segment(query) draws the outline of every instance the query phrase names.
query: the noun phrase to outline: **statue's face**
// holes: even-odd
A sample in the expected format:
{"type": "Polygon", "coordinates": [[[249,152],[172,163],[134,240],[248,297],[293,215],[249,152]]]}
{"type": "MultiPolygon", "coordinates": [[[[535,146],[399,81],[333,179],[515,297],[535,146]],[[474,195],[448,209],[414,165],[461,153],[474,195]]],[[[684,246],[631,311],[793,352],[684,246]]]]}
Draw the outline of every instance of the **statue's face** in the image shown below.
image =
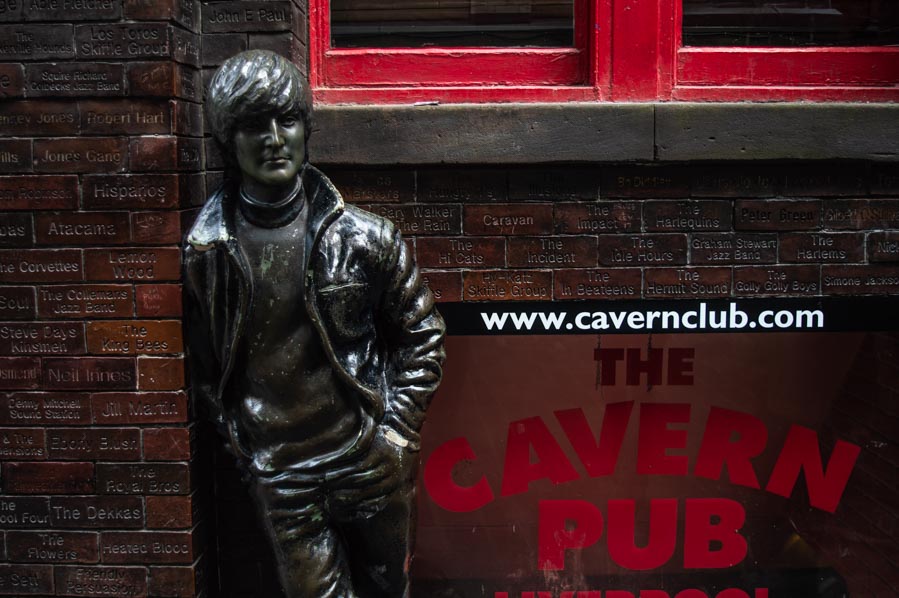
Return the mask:
{"type": "Polygon", "coordinates": [[[236,158],[244,177],[248,177],[258,184],[275,189],[293,184],[305,160],[305,132],[302,120],[292,116],[282,115],[262,118],[239,126],[234,136],[236,158]]]}

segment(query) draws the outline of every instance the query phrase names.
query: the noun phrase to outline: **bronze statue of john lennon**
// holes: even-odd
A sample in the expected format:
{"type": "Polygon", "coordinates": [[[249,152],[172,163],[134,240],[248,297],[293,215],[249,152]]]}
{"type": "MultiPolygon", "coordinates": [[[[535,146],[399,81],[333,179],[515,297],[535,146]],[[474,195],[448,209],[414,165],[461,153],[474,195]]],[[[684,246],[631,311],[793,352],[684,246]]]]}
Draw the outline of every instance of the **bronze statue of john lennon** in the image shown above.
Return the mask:
{"type": "Polygon", "coordinates": [[[212,78],[207,99],[208,122],[231,170],[223,185],[207,200],[188,236],[184,256],[189,356],[193,394],[210,412],[248,476],[255,501],[276,554],[282,585],[289,598],[400,598],[408,595],[408,570],[414,530],[414,497],[420,430],[428,403],[442,376],[444,324],[399,232],[389,221],[344,203],[336,188],[306,159],[311,110],[307,81],[290,62],[271,52],[249,50],[226,61],[212,78]]]}

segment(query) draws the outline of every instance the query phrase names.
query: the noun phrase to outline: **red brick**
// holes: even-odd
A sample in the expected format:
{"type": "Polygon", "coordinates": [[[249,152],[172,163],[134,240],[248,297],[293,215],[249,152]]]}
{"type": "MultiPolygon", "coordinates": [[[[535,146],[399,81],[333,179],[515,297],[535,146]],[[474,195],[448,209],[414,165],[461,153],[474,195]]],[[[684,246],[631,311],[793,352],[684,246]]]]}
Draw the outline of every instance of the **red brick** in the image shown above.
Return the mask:
{"type": "Polygon", "coordinates": [[[178,135],[182,135],[192,137],[202,137],[204,132],[203,125],[203,112],[202,105],[198,104],[175,100],[171,101],[173,123],[172,132],[178,135]]]}
{"type": "Polygon", "coordinates": [[[177,320],[112,320],[87,322],[87,346],[90,353],[103,355],[112,354],[120,355],[181,353],[183,349],[181,322],[177,320]]]}
{"type": "Polygon", "coordinates": [[[194,524],[194,507],[192,498],[188,496],[147,496],[146,500],[147,510],[147,527],[153,529],[190,529],[194,524]]]}
{"type": "Polygon", "coordinates": [[[883,265],[849,265],[845,266],[825,265],[822,269],[822,293],[830,295],[899,294],[899,267],[883,265]]]}
{"type": "Polygon", "coordinates": [[[133,309],[133,291],[130,285],[55,285],[38,287],[38,313],[42,318],[113,317],[131,316],[133,309]]]}
{"type": "Polygon", "coordinates": [[[436,302],[453,302],[462,300],[462,276],[460,272],[423,271],[421,274],[422,280],[429,288],[432,292],[436,302]]]}
{"type": "Polygon", "coordinates": [[[692,195],[696,197],[712,197],[733,198],[756,197],[772,197],[778,194],[784,183],[783,175],[769,168],[755,167],[749,165],[733,166],[714,165],[693,170],[692,195]]]}
{"type": "Polygon", "coordinates": [[[181,279],[180,252],[177,248],[142,247],[116,250],[85,250],[84,261],[88,280],[107,281],[146,281],[163,280],[176,281],[181,279]]]}
{"type": "Polygon", "coordinates": [[[463,283],[464,299],[472,301],[519,301],[550,300],[552,296],[552,273],[548,271],[530,270],[498,270],[494,271],[467,271],[463,273],[463,283]]]}
{"type": "Polygon", "coordinates": [[[29,210],[67,209],[76,208],[78,201],[78,177],[73,175],[24,175],[9,177],[0,177],[0,209],[7,210],[29,210]]]}
{"type": "Polygon", "coordinates": [[[4,488],[6,492],[17,494],[63,494],[90,493],[94,491],[94,465],[90,463],[35,462],[31,463],[4,463],[4,488]]]}
{"type": "Polygon", "coordinates": [[[83,596],[87,598],[102,598],[111,596],[110,589],[116,592],[115,596],[125,596],[142,597],[147,596],[147,569],[143,567],[101,567],[55,566],[55,582],[57,589],[57,594],[63,596],[83,596]]]}
{"type": "Polygon", "coordinates": [[[193,0],[124,0],[124,14],[127,19],[140,21],[169,20],[179,23],[188,29],[194,31],[198,29],[200,13],[199,3],[193,0]]]}
{"type": "Polygon", "coordinates": [[[414,174],[412,170],[353,170],[347,171],[339,170],[329,171],[328,175],[339,191],[345,201],[356,204],[369,203],[407,203],[414,201],[414,174]]]}
{"type": "Polygon", "coordinates": [[[815,264],[805,266],[783,266],[743,267],[734,269],[734,294],[738,296],[760,297],[765,296],[816,295],[820,294],[820,267],[815,264]]]}
{"type": "Polygon", "coordinates": [[[823,219],[825,227],[832,229],[838,229],[859,230],[881,228],[899,228],[899,199],[880,199],[876,200],[858,199],[828,201],[825,205],[823,219]]]}
{"type": "Polygon", "coordinates": [[[136,212],[131,214],[132,243],[154,245],[159,244],[178,245],[182,239],[180,217],[179,212],[136,212]]]}
{"type": "Polygon", "coordinates": [[[690,241],[690,261],[694,264],[709,264],[714,265],[764,263],[772,263],[777,261],[778,251],[778,238],[772,234],[735,233],[694,234],[690,241]]]}
{"type": "Polygon", "coordinates": [[[10,561],[45,563],[96,563],[99,559],[98,543],[99,539],[98,534],[89,532],[70,532],[48,531],[38,532],[10,531],[7,535],[8,557],[10,561]]]}
{"type": "Polygon", "coordinates": [[[466,169],[461,173],[456,169],[422,169],[417,172],[417,200],[423,202],[452,202],[469,203],[507,201],[507,176],[505,172],[498,170],[466,169]]]}
{"type": "Polygon", "coordinates": [[[554,205],[554,229],[556,233],[571,234],[636,232],[640,230],[641,221],[639,205],[635,203],[609,202],[583,202],[579,203],[562,203],[554,205]]]}
{"type": "Polygon", "coordinates": [[[731,285],[731,269],[720,267],[706,267],[704,268],[667,268],[649,269],[645,271],[644,290],[644,296],[648,298],[703,298],[726,297],[730,295],[731,285]]]}
{"type": "Polygon", "coordinates": [[[206,564],[202,563],[189,567],[150,567],[150,595],[162,598],[191,598],[202,594],[205,588],[205,583],[202,572],[206,564]]]}
{"type": "Polygon", "coordinates": [[[807,164],[795,164],[784,167],[785,175],[785,183],[783,194],[790,197],[799,197],[803,196],[818,197],[851,196],[863,194],[867,191],[865,166],[855,166],[843,163],[838,165],[809,163],[807,164]]]}
{"type": "Polygon", "coordinates": [[[50,525],[50,511],[48,498],[24,496],[20,497],[4,495],[0,497],[0,506],[2,510],[0,514],[0,525],[7,529],[47,529],[50,525]]]}
{"type": "MultiPolygon", "coordinates": [[[[206,66],[217,67],[230,57],[247,49],[247,36],[244,34],[232,33],[225,33],[221,34],[204,34],[202,38],[201,57],[201,65],[206,66]]],[[[332,173],[329,169],[329,178],[332,173]]]]}
{"type": "Polygon", "coordinates": [[[113,1],[84,4],[52,2],[30,3],[24,4],[24,17],[26,21],[82,21],[115,20],[120,18],[122,14],[121,1],[113,1]]]}
{"type": "Polygon", "coordinates": [[[22,461],[43,460],[47,459],[47,454],[45,430],[41,428],[0,428],[0,460],[22,461]]]}
{"type": "Polygon", "coordinates": [[[35,287],[24,287],[2,286],[0,289],[0,319],[5,320],[27,320],[36,318],[36,312],[35,287]]]}
{"type": "Polygon", "coordinates": [[[130,236],[130,226],[127,214],[116,212],[53,212],[35,214],[36,240],[40,245],[113,245],[128,243],[130,236]]]}
{"type": "Polygon", "coordinates": [[[121,171],[126,165],[128,154],[126,142],[121,138],[86,138],[35,139],[34,144],[34,169],[39,172],[60,173],[93,173],[121,171]]]}
{"type": "Polygon", "coordinates": [[[84,175],[84,209],[154,209],[176,207],[179,202],[179,180],[176,174],[156,174],[152,175],[84,175]]]}
{"type": "Polygon", "coordinates": [[[860,233],[785,233],[780,236],[780,260],[784,262],[827,263],[836,263],[859,262],[864,261],[865,249],[864,235],[860,233]]]}
{"type": "Polygon", "coordinates": [[[184,97],[181,87],[181,67],[173,63],[164,61],[162,62],[133,62],[126,65],[127,71],[126,76],[129,94],[133,96],[184,97]]]}
{"type": "Polygon", "coordinates": [[[492,238],[438,237],[428,238],[423,237],[416,240],[417,257],[419,265],[423,267],[450,268],[492,268],[505,266],[506,260],[506,240],[498,237],[492,238]]]}
{"type": "Polygon", "coordinates": [[[68,392],[64,393],[28,392],[30,393],[15,393],[0,404],[0,423],[7,425],[76,425],[90,423],[91,419],[89,400],[88,395],[68,392]]]}
{"type": "Polygon", "coordinates": [[[74,29],[74,38],[78,58],[83,59],[141,60],[150,57],[156,59],[173,57],[171,28],[167,25],[154,23],[134,23],[129,24],[76,25],[74,29]]]}
{"type": "MultiPolygon", "coordinates": [[[[894,262],[899,261],[899,232],[873,232],[867,235],[867,250],[868,260],[872,262],[894,262]]],[[[0,289],[1,294],[3,289],[0,289]]]]}
{"type": "Polygon", "coordinates": [[[737,200],[734,207],[735,219],[735,229],[740,230],[814,230],[820,228],[822,215],[822,202],[818,200],[737,200]]]}
{"type": "Polygon", "coordinates": [[[129,166],[132,171],[139,172],[162,170],[197,170],[202,168],[202,140],[182,137],[174,137],[154,136],[132,138],[130,142],[130,159],[129,166]]]}
{"type": "Polygon", "coordinates": [[[565,267],[594,267],[597,262],[597,240],[595,236],[544,236],[542,237],[514,237],[509,239],[508,262],[510,267],[528,268],[565,267]]]}
{"type": "Polygon", "coordinates": [[[695,201],[648,201],[643,203],[643,218],[646,232],[701,232],[730,231],[732,226],[733,212],[731,202],[727,201],[701,200],[695,201]]]}
{"type": "Polygon", "coordinates": [[[72,249],[49,250],[45,249],[35,249],[33,250],[0,250],[0,273],[5,283],[26,282],[64,282],[81,280],[83,276],[81,260],[81,251],[72,249]]]}
{"type": "Polygon", "coordinates": [[[137,285],[135,289],[136,295],[135,300],[137,316],[142,317],[177,317],[182,315],[182,290],[180,285],[172,284],[150,284],[146,285],[137,285]]]}
{"type": "Polygon", "coordinates": [[[189,532],[145,532],[141,531],[113,532],[101,532],[101,558],[104,563],[125,563],[146,564],[169,563],[192,563],[197,552],[194,546],[194,536],[189,532]]]}
{"type": "Polygon", "coordinates": [[[19,389],[31,389],[38,388],[42,379],[41,362],[40,358],[34,357],[0,357],[0,389],[8,390],[19,389]]]}
{"type": "Polygon", "coordinates": [[[97,492],[101,494],[130,495],[186,495],[191,493],[191,479],[188,465],[179,463],[137,463],[133,464],[97,464],[97,492]]]}
{"type": "Polygon", "coordinates": [[[464,205],[463,227],[466,234],[479,235],[528,235],[551,234],[553,229],[553,206],[549,204],[489,204],[485,205],[464,205]]]}
{"type": "Polygon", "coordinates": [[[192,457],[192,434],[190,429],[182,428],[152,428],[142,430],[144,453],[144,459],[156,461],[187,461],[192,457]]]}
{"type": "Polygon", "coordinates": [[[509,173],[509,199],[515,200],[558,201],[583,200],[598,200],[600,192],[600,179],[598,171],[594,169],[556,167],[551,169],[545,169],[529,167],[523,170],[514,170],[509,173]]]}
{"type": "Polygon", "coordinates": [[[50,514],[52,526],[58,528],[88,528],[92,529],[105,528],[142,528],[144,520],[144,506],[141,498],[134,496],[76,496],[72,497],[50,497],[50,514]]]}
{"type": "Polygon", "coordinates": [[[870,190],[872,195],[891,195],[895,196],[899,195],[899,169],[895,164],[883,163],[872,164],[871,184],[870,190]]]}
{"type": "Polygon", "coordinates": [[[135,366],[133,358],[96,357],[88,358],[43,358],[43,377],[45,388],[52,390],[100,390],[133,389],[137,380],[135,373],[135,366]]]}
{"type": "Polygon", "coordinates": [[[688,196],[690,189],[690,183],[687,169],[682,166],[672,167],[613,167],[604,170],[602,174],[600,194],[603,197],[665,198],[679,198],[688,196]]]}
{"type": "Polygon", "coordinates": [[[23,60],[44,60],[67,59],[72,58],[74,54],[72,39],[72,26],[63,24],[53,25],[44,24],[34,25],[14,24],[16,25],[0,25],[0,39],[7,40],[16,40],[16,34],[29,37],[29,43],[13,44],[3,56],[4,61],[13,62],[23,60]]]}
{"type": "Polygon", "coordinates": [[[380,204],[368,206],[368,210],[393,222],[404,235],[452,235],[461,233],[460,206],[436,204],[408,205],[380,204]]]}
{"type": "Polygon", "coordinates": [[[295,9],[289,2],[273,0],[257,1],[238,0],[227,2],[217,2],[204,5],[203,10],[205,17],[202,28],[204,33],[239,32],[261,32],[288,31],[292,29],[293,23],[298,16],[295,9]]]}
{"type": "Polygon", "coordinates": [[[0,595],[15,595],[13,596],[40,594],[53,594],[54,583],[53,568],[49,565],[15,564],[0,564],[0,595]]]}
{"type": "Polygon", "coordinates": [[[24,78],[23,65],[6,63],[7,64],[0,64],[0,99],[4,99],[22,96],[24,91],[24,78]]]}
{"type": "Polygon", "coordinates": [[[29,98],[46,96],[65,97],[106,96],[122,96],[124,92],[124,65],[119,64],[88,62],[74,62],[72,63],[47,63],[27,64],[26,69],[26,80],[25,84],[29,98]]]}
{"type": "Polygon", "coordinates": [[[91,396],[93,423],[104,425],[129,424],[149,424],[182,423],[187,422],[189,417],[187,397],[184,392],[142,392],[138,393],[98,393],[91,396]]]}
{"type": "Polygon", "coordinates": [[[172,114],[171,105],[165,101],[144,100],[129,98],[118,100],[96,100],[79,102],[80,112],[81,132],[89,134],[107,135],[166,134],[172,132],[172,114]]]}
{"type": "Polygon", "coordinates": [[[31,214],[16,212],[11,212],[7,213],[0,213],[0,247],[11,248],[25,248],[33,246],[34,242],[34,227],[31,214]]]}
{"type": "Polygon", "coordinates": [[[599,240],[599,261],[600,265],[619,266],[625,266],[646,265],[657,266],[685,264],[687,260],[687,236],[682,234],[668,234],[664,235],[602,235],[599,240]]]}
{"type": "Polygon", "coordinates": [[[143,390],[178,390],[184,388],[185,384],[184,371],[184,358],[146,357],[140,356],[138,360],[138,389],[143,390]]]}
{"type": "Polygon", "coordinates": [[[642,285],[642,271],[636,268],[631,269],[581,269],[557,270],[553,272],[554,284],[554,300],[587,299],[634,299],[640,297],[642,285]]]}
{"type": "Polygon", "coordinates": [[[0,174],[5,173],[24,173],[33,171],[32,156],[32,144],[31,140],[12,140],[0,139],[0,174]]]}
{"type": "Polygon", "coordinates": [[[60,460],[90,460],[113,461],[129,461],[141,459],[140,438],[140,431],[136,429],[122,429],[114,428],[96,429],[62,428],[49,428],[47,432],[47,445],[50,458],[60,460]]]}
{"type": "Polygon", "coordinates": [[[79,134],[79,115],[77,105],[72,102],[41,100],[22,100],[0,103],[0,120],[3,124],[4,134],[10,136],[30,136],[34,135],[45,136],[79,134]]]}
{"type": "Polygon", "coordinates": [[[80,322],[64,323],[0,323],[0,354],[13,355],[78,355],[84,353],[84,324],[80,322]]]}

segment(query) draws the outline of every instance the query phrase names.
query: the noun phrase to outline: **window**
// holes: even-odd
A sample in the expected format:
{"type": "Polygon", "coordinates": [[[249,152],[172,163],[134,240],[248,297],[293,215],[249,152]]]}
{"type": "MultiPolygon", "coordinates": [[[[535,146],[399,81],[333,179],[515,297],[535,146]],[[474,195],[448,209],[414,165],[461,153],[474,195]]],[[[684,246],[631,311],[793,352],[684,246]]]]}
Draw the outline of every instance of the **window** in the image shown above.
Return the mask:
{"type": "Polygon", "coordinates": [[[605,100],[620,101],[685,100],[899,100],[899,1],[885,0],[310,0],[311,75],[317,101],[370,103],[605,100]]]}

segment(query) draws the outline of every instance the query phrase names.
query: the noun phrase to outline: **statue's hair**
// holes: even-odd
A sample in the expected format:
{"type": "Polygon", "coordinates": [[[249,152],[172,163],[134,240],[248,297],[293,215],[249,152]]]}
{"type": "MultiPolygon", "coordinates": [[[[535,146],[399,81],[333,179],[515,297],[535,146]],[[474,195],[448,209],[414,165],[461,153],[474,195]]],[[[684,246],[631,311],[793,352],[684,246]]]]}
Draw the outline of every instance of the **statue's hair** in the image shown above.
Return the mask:
{"type": "Polygon", "coordinates": [[[307,140],[311,132],[311,115],[312,109],[307,81],[297,68],[286,58],[267,50],[249,50],[236,55],[225,61],[214,74],[209,86],[206,99],[206,112],[211,131],[226,159],[233,159],[233,138],[239,124],[258,117],[273,114],[295,116],[303,121],[307,140]]]}

